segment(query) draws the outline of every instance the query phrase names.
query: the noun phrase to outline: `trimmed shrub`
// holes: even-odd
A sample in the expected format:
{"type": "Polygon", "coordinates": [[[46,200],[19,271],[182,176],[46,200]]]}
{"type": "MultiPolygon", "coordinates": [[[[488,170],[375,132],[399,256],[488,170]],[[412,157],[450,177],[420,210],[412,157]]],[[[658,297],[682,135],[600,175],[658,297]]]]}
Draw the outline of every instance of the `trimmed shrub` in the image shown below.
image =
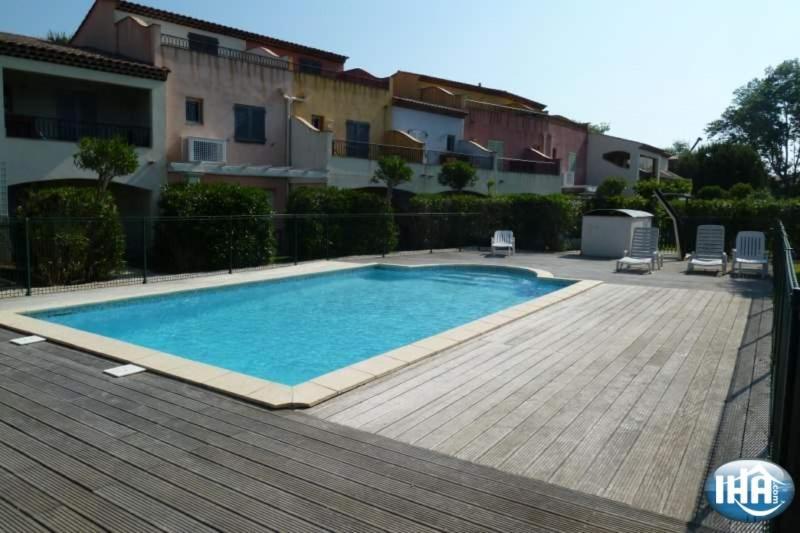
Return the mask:
{"type": "Polygon", "coordinates": [[[692,181],[684,179],[666,179],[658,181],[651,179],[644,179],[639,181],[634,185],[633,189],[636,194],[648,200],[653,196],[656,189],[660,189],[663,193],[688,194],[692,192],[692,181]]]}
{"type": "MultiPolygon", "coordinates": [[[[540,250],[563,250],[569,239],[576,234],[581,203],[570,196],[560,195],[513,194],[488,197],[469,195],[417,195],[411,199],[411,209],[416,212],[439,213],[478,213],[474,216],[461,216],[434,218],[433,228],[426,237],[433,247],[450,247],[464,245],[487,246],[494,231],[502,228],[514,231],[519,249],[540,250]]],[[[425,243],[415,242],[410,247],[423,248],[425,243]]]]}
{"type": "Polygon", "coordinates": [[[386,198],[369,192],[331,187],[301,187],[291,192],[286,212],[296,214],[319,215],[313,218],[287,219],[287,243],[284,247],[288,256],[293,254],[295,231],[297,238],[297,252],[300,259],[306,259],[382,253],[394,250],[398,242],[398,229],[391,215],[392,209],[386,198]]]}
{"type": "Polygon", "coordinates": [[[730,198],[735,199],[744,199],[749,197],[753,195],[755,191],[752,185],[748,183],[737,183],[730,188],[728,192],[730,198]]]}
{"type": "MultiPolygon", "coordinates": [[[[116,204],[109,192],[87,187],[64,186],[36,188],[28,191],[17,213],[20,218],[29,217],[29,234],[32,282],[37,285],[51,286],[84,283],[111,279],[124,268],[125,239],[116,204]]],[[[17,255],[24,259],[26,251],[19,250],[17,255]]]]}
{"type": "Polygon", "coordinates": [[[155,223],[154,262],[156,269],[166,272],[188,272],[222,270],[230,267],[239,268],[266,265],[275,258],[274,224],[270,216],[273,212],[266,192],[261,189],[244,187],[235,184],[219,183],[201,184],[173,184],[163,187],[159,203],[161,218],[155,223]]]}
{"type": "Polygon", "coordinates": [[[598,185],[596,192],[596,196],[603,198],[618,196],[622,195],[627,186],[627,182],[624,178],[611,176],[604,179],[603,182],[598,185]]]}
{"type": "Polygon", "coordinates": [[[728,197],[728,193],[722,187],[715,185],[705,186],[699,189],[695,195],[697,199],[706,200],[724,199],[728,197]]]}

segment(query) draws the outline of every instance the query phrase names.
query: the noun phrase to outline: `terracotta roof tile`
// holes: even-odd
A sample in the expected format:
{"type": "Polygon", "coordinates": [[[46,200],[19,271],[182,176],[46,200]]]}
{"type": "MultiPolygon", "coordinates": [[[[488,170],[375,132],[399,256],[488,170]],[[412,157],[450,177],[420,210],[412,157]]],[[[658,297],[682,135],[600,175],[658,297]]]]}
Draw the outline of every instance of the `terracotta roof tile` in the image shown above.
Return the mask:
{"type": "Polygon", "coordinates": [[[0,55],[17,57],[39,61],[72,66],[144,78],[160,80],[166,80],[169,70],[165,68],[150,65],[71,46],[57,44],[33,37],[0,32],[0,55]]]}

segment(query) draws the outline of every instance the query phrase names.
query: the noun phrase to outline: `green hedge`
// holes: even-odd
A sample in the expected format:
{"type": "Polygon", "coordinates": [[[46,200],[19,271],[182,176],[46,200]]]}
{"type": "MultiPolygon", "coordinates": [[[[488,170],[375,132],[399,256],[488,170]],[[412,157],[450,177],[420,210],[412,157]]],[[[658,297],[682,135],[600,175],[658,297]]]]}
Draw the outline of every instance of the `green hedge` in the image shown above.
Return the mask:
{"type": "Polygon", "coordinates": [[[373,254],[395,250],[398,242],[398,230],[391,214],[391,206],[384,197],[368,192],[330,187],[303,187],[293,190],[289,197],[287,211],[292,214],[320,215],[312,218],[287,219],[285,237],[287,255],[293,255],[294,238],[296,233],[298,259],[309,259],[352,255],[373,254]]]}
{"type": "MultiPolygon", "coordinates": [[[[63,285],[108,280],[124,269],[125,238],[116,205],[110,192],[98,192],[95,187],[69,187],[34,188],[27,192],[17,213],[20,218],[29,217],[29,234],[32,282],[37,285],[63,285]]],[[[24,264],[26,251],[21,248],[16,252],[19,264],[24,264]]],[[[16,241],[24,244],[24,235],[16,241]]]]}
{"type": "MultiPolygon", "coordinates": [[[[508,195],[486,197],[471,195],[417,195],[411,199],[411,210],[416,212],[437,213],[478,213],[478,215],[461,218],[455,217],[440,220],[435,226],[435,233],[432,237],[435,243],[442,241],[450,244],[487,246],[495,230],[508,228],[514,232],[518,248],[533,250],[561,250],[568,246],[570,239],[576,235],[581,207],[581,202],[572,197],[561,195],[512,194],[508,195]]],[[[443,245],[435,244],[437,248],[443,245]]]]}
{"type": "Polygon", "coordinates": [[[189,272],[251,267],[268,264],[275,258],[276,248],[271,208],[268,195],[264,190],[223,183],[201,184],[171,184],[163,188],[159,203],[161,217],[156,223],[154,229],[154,255],[152,262],[157,270],[165,272],[189,272]]]}

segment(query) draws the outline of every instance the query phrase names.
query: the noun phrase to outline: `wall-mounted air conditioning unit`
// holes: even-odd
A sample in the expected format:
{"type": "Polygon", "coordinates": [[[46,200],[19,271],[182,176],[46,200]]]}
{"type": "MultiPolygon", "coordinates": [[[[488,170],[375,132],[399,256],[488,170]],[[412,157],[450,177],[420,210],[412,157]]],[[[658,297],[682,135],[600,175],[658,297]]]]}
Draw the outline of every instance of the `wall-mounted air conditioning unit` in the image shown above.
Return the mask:
{"type": "Polygon", "coordinates": [[[226,156],[226,141],[222,140],[191,137],[186,137],[186,160],[193,162],[216,162],[223,163],[227,161],[226,156]]]}

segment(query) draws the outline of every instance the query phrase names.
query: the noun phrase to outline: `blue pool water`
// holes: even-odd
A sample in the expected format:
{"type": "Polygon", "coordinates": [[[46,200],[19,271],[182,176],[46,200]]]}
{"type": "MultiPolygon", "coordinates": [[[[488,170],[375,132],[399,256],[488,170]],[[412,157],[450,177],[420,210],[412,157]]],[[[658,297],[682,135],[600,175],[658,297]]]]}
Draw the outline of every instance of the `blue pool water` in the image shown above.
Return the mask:
{"type": "Polygon", "coordinates": [[[516,269],[469,267],[429,267],[413,269],[383,266],[374,266],[340,272],[136,299],[106,304],[53,310],[35,313],[34,317],[288,385],[295,385],[331,371],[441,332],[508,307],[543,295],[568,285],[569,281],[540,279],[532,273],[516,269]]]}

